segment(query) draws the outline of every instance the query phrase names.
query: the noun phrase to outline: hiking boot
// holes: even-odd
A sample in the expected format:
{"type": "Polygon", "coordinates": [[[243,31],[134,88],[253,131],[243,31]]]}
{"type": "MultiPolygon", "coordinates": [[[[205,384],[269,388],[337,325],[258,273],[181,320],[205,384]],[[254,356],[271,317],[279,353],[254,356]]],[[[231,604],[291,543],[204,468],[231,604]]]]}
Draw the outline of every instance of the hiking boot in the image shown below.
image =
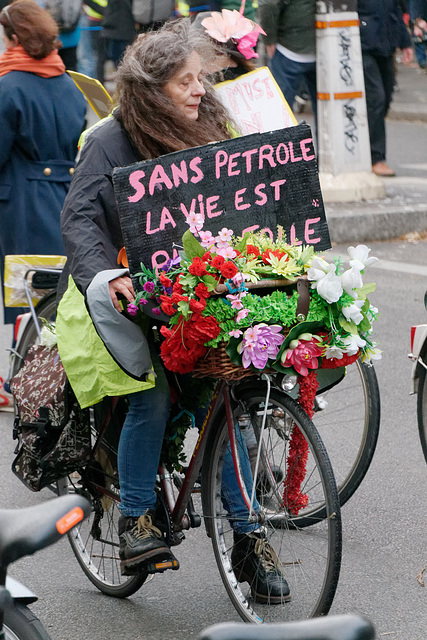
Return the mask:
{"type": "Polygon", "coordinates": [[[161,572],[169,568],[178,570],[179,564],[164,540],[162,532],[153,524],[154,510],[147,509],[145,513],[138,517],[120,517],[118,525],[120,545],[119,552],[121,563],[121,575],[134,575],[143,571],[150,573],[161,572]]]}
{"type": "Polygon", "coordinates": [[[254,601],[264,604],[279,604],[290,600],[290,590],[279,560],[275,552],[266,539],[264,532],[256,532],[248,534],[239,534],[234,532],[234,544],[231,556],[232,567],[238,581],[249,583],[254,601]]]}

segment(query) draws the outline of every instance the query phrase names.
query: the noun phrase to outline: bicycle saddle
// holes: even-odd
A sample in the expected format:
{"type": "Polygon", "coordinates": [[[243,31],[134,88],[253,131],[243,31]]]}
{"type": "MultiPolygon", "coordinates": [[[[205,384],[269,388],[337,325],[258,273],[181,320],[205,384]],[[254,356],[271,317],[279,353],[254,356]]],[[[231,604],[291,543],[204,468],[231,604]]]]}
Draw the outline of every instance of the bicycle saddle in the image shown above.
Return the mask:
{"type": "Polygon", "coordinates": [[[375,636],[375,631],[371,622],[366,618],[353,614],[346,614],[312,619],[303,621],[283,623],[268,623],[261,625],[249,625],[245,623],[225,623],[214,625],[201,633],[197,640],[372,640],[375,636]]]}
{"type": "Polygon", "coordinates": [[[27,508],[12,510],[0,510],[0,570],[5,570],[8,565],[20,558],[34,553],[52,544],[90,513],[91,507],[89,501],[79,495],[74,494],[57,498],[44,503],[27,508]]]}

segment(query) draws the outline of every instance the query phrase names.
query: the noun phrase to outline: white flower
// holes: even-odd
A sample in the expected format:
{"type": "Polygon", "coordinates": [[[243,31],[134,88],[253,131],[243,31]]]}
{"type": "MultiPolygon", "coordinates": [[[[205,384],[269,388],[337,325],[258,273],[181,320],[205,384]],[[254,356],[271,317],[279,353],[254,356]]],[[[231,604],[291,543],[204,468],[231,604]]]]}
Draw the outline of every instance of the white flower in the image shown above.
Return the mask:
{"type": "Polygon", "coordinates": [[[359,288],[363,286],[363,282],[360,270],[352,266],[351,268],[344,272],[341,276],[341,281],[343,289],[350,295],[354,298],[358,298],[354,291],[355,288],[359,288]]]}
{"type": "Polygon", "coordinates": [[[376,343],[373,343],[372,346],[369,346],[364,349],[364,353],[362,358],[364,362],[367,359],[378,360],[382,359],[382,351],[378,348],[376,347],[376,343]]]}
{"type": "Polygon", "coordinates": [[[40,337],[40,344],[47,347],[51,349],[56,346],[57,342],[56,335],[54,329],[47,326],[43,326],[41,330],[40,337]]]}
{"type": "Polygon", "coordinates": [[[335,270],[335,266],[329,263],[321,257],[317,257],[312,260],[310,268],[307,271],[307,276],[310,281],[319,281],[328,273],[335,270]]]}
{"type": "Polygon", "coordinates": [[[356,247],[349,247],[348,252],[350,259],[349,263],[351,267],[354,267],[360,271],[363,271],[367,267],[373,264],[379,260],[375,257],[368,258],[369,254],[371,250],[365,245],[359,245],[356,247]]]}
{"type": "Polygon", "coordinates": [[[317,282],[317,290],[318,294],[330,304],[337,302],[340,298],[343,292],[343,290],[340,277],[335,274],[334,271],[330,271],[329,273],[325,274],[323,278],[317,282]]]}
{"type": "Polygon", "coordinates": [[[339,347],[335,345],[332,345],[328,347],[327,346],[324,356],[328,359],[335,358],[340,360],[343,356],[343,350],[339,348],[339,347]]]}
{"type": "Polygon", "coordinates": [[[357,326],[363,319],[363,315],[360,310],[364,303],[364,300],[356,300],[350,305],[348,305],[342,308],[342,312],[345,317],[348,321],[353,321],[357,326]]]}
{"type": "Polygon", "coordinates": [[[349,356],[354,355],[358,352],[360,348],[365,347],[366,341],[358,335],[352,334],[342,339],[342,341],[345,347],[345,351],[349,356]]]}

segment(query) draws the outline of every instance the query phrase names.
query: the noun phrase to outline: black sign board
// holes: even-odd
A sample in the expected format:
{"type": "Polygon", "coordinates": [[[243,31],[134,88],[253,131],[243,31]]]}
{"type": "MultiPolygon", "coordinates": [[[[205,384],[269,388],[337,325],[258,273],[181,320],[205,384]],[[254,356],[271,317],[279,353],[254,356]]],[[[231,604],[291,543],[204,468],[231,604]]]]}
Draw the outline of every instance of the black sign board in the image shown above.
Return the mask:
{"type": "Polygon", "coordinates": [[[276,239],[278,225],[283,226],[287,242],[313,245],[316,250],[325,250],[331,246],[319,182],[311,131],[307,124],[270,132],[250,135],[169,154],[154,160],[145,161],[114,170],[113,182],[131,275],[139,271],[141,261],[149,268],[159,266],[177,254],[174,245],[180,245],[183,233],[189,228],[185,218],[191,212],[202,213],[205,220],[203,230],[211,231],[214,235],[224,227],[232,229],[235,235],[242,235],[245,230],[262,230],[276,239]]]}

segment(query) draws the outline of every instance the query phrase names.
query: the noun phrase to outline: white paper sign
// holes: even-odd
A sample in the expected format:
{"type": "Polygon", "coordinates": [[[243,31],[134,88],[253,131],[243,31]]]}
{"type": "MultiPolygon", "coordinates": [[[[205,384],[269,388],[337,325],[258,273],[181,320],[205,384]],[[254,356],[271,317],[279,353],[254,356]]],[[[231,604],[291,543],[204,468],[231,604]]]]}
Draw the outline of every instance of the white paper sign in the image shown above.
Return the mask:
{"type": "Polygon", "coordinates": [[[234,80],[226,81],[214,86],[219,93],[224,104],[232,115],[235,122],[239,127],[243,135],[266,132],[285,128],[296,125],[297,121],[268,67],[261,67],[234,80]]]}

